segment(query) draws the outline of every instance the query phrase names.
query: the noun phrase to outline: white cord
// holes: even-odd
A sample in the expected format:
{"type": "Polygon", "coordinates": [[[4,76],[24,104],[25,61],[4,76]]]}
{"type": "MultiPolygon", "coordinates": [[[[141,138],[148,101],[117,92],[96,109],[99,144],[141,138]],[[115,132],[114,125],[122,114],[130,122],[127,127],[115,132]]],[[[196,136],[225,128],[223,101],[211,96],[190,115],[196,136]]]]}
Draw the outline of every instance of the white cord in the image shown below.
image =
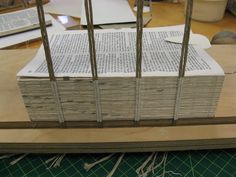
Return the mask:
{"type": "Polygon", "coordinates": [[[110,155],[104,157],[94,162],[89,164],[87,163],[84,164],[84,168],[87,172],[88,171],[92,168],[100,163],[102,163],[102,162],[107,160],[111,158],[114,154],[110,154],[110,155]]]}
{"type": "Polygon", "coordinates": [[[124,156],[124,153],[121,154],[121,155],[114,166],[112,170],[107,176],[108,177],[112,177],[114,173],[118,167],[122,160],[124,156]]]}

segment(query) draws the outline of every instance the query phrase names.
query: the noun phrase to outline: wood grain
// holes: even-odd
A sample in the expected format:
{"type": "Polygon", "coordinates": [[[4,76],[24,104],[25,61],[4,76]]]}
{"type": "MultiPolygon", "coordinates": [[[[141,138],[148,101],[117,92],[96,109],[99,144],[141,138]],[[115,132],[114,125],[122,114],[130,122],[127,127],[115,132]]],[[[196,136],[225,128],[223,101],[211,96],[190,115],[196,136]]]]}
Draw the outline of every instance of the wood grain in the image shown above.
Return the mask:
{"type": "Polygon", "coordinates": [[[195,150],[213,148],[211,149],[220,148],[231,148],[236,147],[236,137],[235,133],[236,129],[236,124],[230,125],[216,125],[194,126],[183,126],[161,127],[150,127],[128,128],[103,128],[71,129],[73,128],[65,129],[0,129],[0,153],[80,153],[97,153],[120,152],[137,152],[160,151],[180,150],[195,149],[195,150]]]}
{"type": "Polygon", "coordinates": [[[4,50],[0,51],[0,75],[1,73],[0,82],[0,116],[1,122],[12,121],[29,121],[29,119],[24,106],[16,80],[16,75],[19,70],[28,62],[32,59],[36,52],[36,50],[28,49],[24,49],[26,50],[4,50]]]}

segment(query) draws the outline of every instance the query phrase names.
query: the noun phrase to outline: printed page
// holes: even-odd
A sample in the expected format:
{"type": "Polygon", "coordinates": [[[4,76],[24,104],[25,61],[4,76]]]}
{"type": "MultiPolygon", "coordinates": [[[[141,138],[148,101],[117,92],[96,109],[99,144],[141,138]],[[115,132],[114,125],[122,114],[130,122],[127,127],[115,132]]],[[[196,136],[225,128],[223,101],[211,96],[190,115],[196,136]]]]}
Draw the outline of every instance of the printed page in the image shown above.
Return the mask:
{"type": "MultiPolygon", "coordinates": [[[[14,34],[7,36],[1,38],[0,41],[0,49],[14,45],[22,43],[27,41],[34,40],[41,37],[41,34],[40,29],[36,29],[34,30],[28,31],[21,33],[14,34]]],[[[47,26],[47,31],[49,35],[52,34],[64,31],[65,29],[65,27],[58,22],[50,15],[46,14],[45,17],[46,20],[48,20],[52,21],[52,25],[51,26],[47,26]]]]}
{"type": "MultiPolygon", "coordinates": [[[[94,25],[105,24],[121,23],[134,22],[136,21],[136,18],[131,9],[129,4],[127,0],[92,0],[93,14],[93,19],[94,25]]],[[[82,4],[81,19],[81,25],[87,25],[86,17],[85,12],[84,3],[82,4]]]]}
{"type": "MultiPolygon", "coordinates": [[[[26,31],[32,29],[39,28],[39,24],[37,12],[35,8],[31,8],[27,9],[14,12],[2,14],[0,16],[0,37],[1,37],[19,32],[26,31]]],[[[46,24],[49,24],[50,22],[51,21],[47,19],[46,24]]]]}
{"type": "MultiPolygon", "coordinates": [[[[135,76],[136,56],[136,29],[125,29],[121,30],[95,30],[96,51],[98,74],[101,77],[135,76]]],[[[62,34],[55,34],[50,37],[50,41],[51,51],[55,73],[56,77],[91,77],[90,60],[89,49],[88,44],[87,31],[76,32],[70,31],[62,34]]],[[[181,44],[170,43],[163,40],[167,37],[183,35],[181,31],[167,31],[155,28],[148,29],[144,29],[143,38],[143,51],[142,66],[143,76],[177,76],[181,51],[181,44]]],[[[186,70],[186,75],[223,75],[223,71],[219,65],[208,55],[202,50],[190,45],[187,65],[186,70]]],[[[27,65],[23,70],[18,73],[18,76],[22,76],[43,77],[48,76],[47,71],[47,67],[43,49],[42,46],[37,55],[32,62],[27,65]]]]}

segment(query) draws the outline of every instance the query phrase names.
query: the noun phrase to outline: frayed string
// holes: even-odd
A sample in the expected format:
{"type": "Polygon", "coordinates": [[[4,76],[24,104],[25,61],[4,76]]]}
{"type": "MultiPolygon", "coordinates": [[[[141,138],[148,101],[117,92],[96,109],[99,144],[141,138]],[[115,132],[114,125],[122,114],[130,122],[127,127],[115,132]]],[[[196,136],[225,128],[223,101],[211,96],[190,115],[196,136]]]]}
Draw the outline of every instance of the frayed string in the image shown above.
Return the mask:
{"type": "Polygon", "coordinates": [[[25,153],[27,154],[23,154],[16,159],[10,162],[10,165],[14,165],[27,156],[29,154],[25,153]]]}
{"type": "Polygon", "coordinates": [[[182,176],[182,174],[171,171],[172,170],[166,171],[166,163],[168,155],[168,153],[167,151],[164,155],[162,160],[163,164],[163,171],[161,175],[160,175],[156,177],[163,177],[167,174],[178,175],[178,176],[182,176]]]}
{"type": "Polygon", "coordinates": [[[111,171],[107,176],[108,177],[112,177],[114,173],[118,167],[122,160],[125,154],[126,153],[122,153],[120,157],[119,158],[111,171]]]}
{"type": "Polygon", "coordinates": [[[61,162],[65,156],[65,154],[62,154],[61,157],[60,155],[58,159],[53,166],[53,168],[60,167],[61,162]]]}
{"type": "Polygon", "coordinates": [[[166,171],[166,174],[170,174],[175,175],[182,176],[182,174],[171,171],[166,171]]]}
{"type": "Polygon", "coordinates": [[[152,162],[152,168],[151,168],[153,175],[154,173],[154,166],[157,155],[157,153],[155,153],[154,158],[152,162]]]}
{"type": "Polygon", "coordinates": [[[166,164],[168,152],[167,154],[167,151],[164,155],[163,160],[164,158],[163,166],[163,170],[162,177],[164,177],[166,173],[166,164]]]}
{"type": "Polygon", "coordinates": [[[47,164],[54,160],[54,159],[58,158],[58,155],[54,156],[44,162],[47,164]]]}
{"type": "Polygon", "coordinates": [[[165,167],[166,165],[167,155],[169,154],[166,153],[165,152],[161,161],[158,165],[157,167],[161,166],[163,163],[163,170],[162,174],[157,176],[158,177],[164,177],[166,173],[165,167]]]}
{"type": "Polygon", "coordinates": [[[52,161],[51,165],[46,169],[49,169],[59,167],[60,167],[60,164],[63,159],[64,158],[66,154],[61,154],[63,155],[58,155],[54,156],[46,161],[44,162],[47,164],[51,162],[52,161]]]}
{"type": "Polygon", "coordinates": [[[154,167],[155,163],[155,162],[157,155],[157,153],[154,153],[153,159],[149,166],[147,168],[145,172],[142,172],[141,176],[144,177],[148,176],[148,175],[151,171],[154,175],[155,165],[154,167]]]}
{"type": "Polygon", "coordinates": [[[157,158],[158,153],[157,152],[153,152],[147,159],[136,171],[136,172],[138,175],[138,177],[147,177],[150,172],[152,172],[153,175],[155,170],[163,165],[163,169],[162,174],[157,176],[158,177],[163,177],[167,174],[177,175],[182,176],[180,175],[182,174],[171,171],[166,171],[166,163],[168,154],[167,152],[165,153],[164,154],[161,160],[158,164],[155,165],[155,162],[157,158]]]}
{"type": "Polygon", "coordinates": [[[87,163],[84,164],[84,168],[87,172],[88,171],[95,166],[100,163],[102,163],[102,162],[107,160],[111,158],[114,154],[110,154],[110,155],[104,157],[94,162],[89,164],[87,163]]]}
{"type": "Polygon", "coordinates": [[[13,156],[15,156],[15,154],[7,154],[0,156],[0,160],[3,159],[9,158],[13,156]]]}
{"type": "Polygon", "coordinates": [[[149,162],[152,158],[155,153],[153,152],[147,159],[136,171],[136,172],[139,176],[140,172],[142,173],[145,167],[149,162]]]}
{"type": "Polygon", "coordinates": [[[139,177],[144,177],[149,176],[147,175],[151,172],[154,173],[154,171],[159,165],[159,164],[155,166],[155,163],[157,156],[158,153],[157,152],[153,152],[147,159],[136,171],[136,173],[137,173],[139,177]],[[149,163],[151,160],[152,162],[149,165],[149,163]],[[147,167],[146,169],[145,171],[145,167],[147,167]]]}
{"type": "Polygon", "coordinates": [[[56,156],[51,164],[47,169],[49,169],[53,168],[54,164],[55,164],[59,157],[60,156],[56,156]]]}
{"type": "Polygon", "coordinates": [[[152,172],[154,175],[154,170],[161,166],[161,165],[163,162],[163,160],[159,163],[156,165],[155,164],[156,158],[158,153],[155,153],[151,163],[147,168],[145,172],[143,172],[138,176],[143,177],[147,177],[150,172],[152,172]]]}

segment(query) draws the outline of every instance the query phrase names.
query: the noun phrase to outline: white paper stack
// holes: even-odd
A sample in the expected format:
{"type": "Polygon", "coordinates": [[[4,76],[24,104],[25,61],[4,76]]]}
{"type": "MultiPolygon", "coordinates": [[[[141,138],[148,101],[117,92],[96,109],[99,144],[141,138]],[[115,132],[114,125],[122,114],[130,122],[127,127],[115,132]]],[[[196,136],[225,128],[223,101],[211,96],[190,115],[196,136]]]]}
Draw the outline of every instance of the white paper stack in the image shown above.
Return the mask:
{"type": "MultiPolygon", "coordinates": [[[[135,75],[136,57],[136,29],[123,29],[121,30],[99,30],[95,31],[96,50],[100,98],[99,102],[101,106],[102,120],[134,120],[136,103],[136,80],[135,75]]],[[[163,40],[167,37],[182,35],[182,31],[168,31],[164,28],[150,28],[144,29],[143,38],[143,47],[142,70],[140,101],[140,120],[173,119],[176,101],[176,97],[179,63],[181,51],[181,44],[170,43],[163,40]]],[[[55,74],[57,78],[57,83],[65,121],[97,121],[96,112],[95,89],[91,74],[87,35],[86,31],[75,32],[69,31],[50,36],[50,44],[55,74]]],[[[189,50],[187,66],[180,99],[180,103],[178,114],[178,118],[202,118],[213,117],[215,112],[224,78],[224,73],[221,67],[202,49],[190,45],[189,50]]],[[[56,108],[54,95],[51,88],[43,48],[41,47],[33,60],[29,63],[17,74],[18,78],[18,83],[22,93],[23,98],[31,120],[36,121],[58,121],[58,113],[56,108]]]]}

